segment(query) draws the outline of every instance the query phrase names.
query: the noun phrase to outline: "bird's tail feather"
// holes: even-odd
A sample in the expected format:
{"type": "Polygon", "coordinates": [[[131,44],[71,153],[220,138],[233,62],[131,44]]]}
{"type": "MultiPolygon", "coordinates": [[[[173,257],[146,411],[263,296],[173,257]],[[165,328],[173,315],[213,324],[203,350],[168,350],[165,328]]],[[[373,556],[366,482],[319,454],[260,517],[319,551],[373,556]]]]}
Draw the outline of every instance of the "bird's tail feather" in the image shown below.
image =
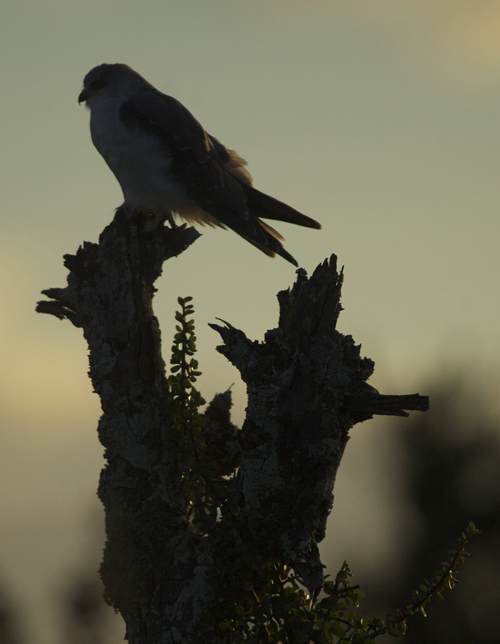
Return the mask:
{"type": "Polygon", "coordinates": [[[257,217],[252,217],[252,221],[254,226],[254,232],[252,236],[248,236],[242,233],[238,233],[245,239],[267,255],[273,258],[277,254],[296,266],[299,265],[293,256],[285,250],[281,242],[284,238],[277,231],[267,224],[262,221],[257,217]]]}
{"type": "Polygon", "coordinates": [[[263,252],[269,257],[274,258],[277,254],[284,258],[298,268],[298,263],[293,256],[289,253],[285,249],[279,241],[273,237],[271,237],[272,241],[272,247],[269,245],[265,245],[256,240],[241,233],[237,233],[247,241],[263,252]]]}
{"type": "Polygon", "coordinates": [[[243,217],[223,207],[211,203],[212,207],[209,214],[200,208],[191,209],[192,212],[187,209],[178,209],[179,214],[185,219],[209,224],[231,229],[271,258],[278,254],[297,267],[298,265],[297,261],[283,247],[281,241],[284,238],[273,228],[259,219],[253,212],[249,212],[243,217]],[[195,212],[197,216],[192,216],[195,212]],[[199,213],[203,213],[203,218],[199,213]]]}
{"type": "Polygon", "coordinates": [[[269,225],[264,222],[259,219],[261,218],[256,217],[259,223],[260,227],[261,227],[268,233],[277,240],[279,240],[284,241],[284,237],[276,230],[269,225]]]}
{"type": "Polygon", "coordinates": [[[302,226],[317,229],[321,229],[321,225],[313,219],[301,213],[284,203],[240,181],[240,185],[247,195],[248,200],[247,203],[249,209],[256,215],[266,219],[277,220],[302,226]]]}

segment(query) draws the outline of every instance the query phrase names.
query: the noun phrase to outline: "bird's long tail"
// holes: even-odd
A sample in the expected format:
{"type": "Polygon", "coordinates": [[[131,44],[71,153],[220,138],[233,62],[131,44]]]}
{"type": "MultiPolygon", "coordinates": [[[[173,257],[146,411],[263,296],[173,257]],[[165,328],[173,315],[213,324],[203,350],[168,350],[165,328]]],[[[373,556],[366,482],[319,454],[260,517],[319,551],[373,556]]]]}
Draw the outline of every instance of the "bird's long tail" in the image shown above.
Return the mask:
{"type": "Polygon", "coordinates": [[[293,224],[316,229],[321,229],[321,224],[309,217],[301,213],[284,203],[240,181],[240,185],[247,195],[247,204],[250,211],[257,216],[261,218],[282,221],[293,224]]]}
{"type": "Polygon", "coordinates": [[[253,236],[248,236],[242,233],[238,233],[245,239],[267,255],[272,258],[277,254],[279,255],[294,265],[298,267],[298,263],[292,255],[286,251],[281,242],[283,237],[269,225],[255,217],[254,224],[257,229],[253,236]]]}

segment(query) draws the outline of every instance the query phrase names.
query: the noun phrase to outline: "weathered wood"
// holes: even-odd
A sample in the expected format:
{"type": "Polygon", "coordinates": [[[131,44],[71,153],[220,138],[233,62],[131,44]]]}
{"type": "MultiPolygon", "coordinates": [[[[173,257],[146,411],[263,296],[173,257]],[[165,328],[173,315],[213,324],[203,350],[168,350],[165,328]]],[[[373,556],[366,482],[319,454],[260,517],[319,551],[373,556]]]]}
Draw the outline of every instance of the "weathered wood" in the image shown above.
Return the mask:
{"type": "Polygon", "coordinates": [[[108,462],[101,475],[98,493],[105,507],[107,541],[101,571],[107,600],[123,614],[130,644],[211,643],[227,641],[218,625],[227,608],[252,586],[257,587],[266,561],[281,561],[293,567],[313,596],[322,588],[323,573],[317,544],[324,538],[327,518],[332,506],[335,477],[353,424],[377,414],[405,415],[404,409],[427,409],[428,399],[421,396],[382,396],[366,383],[375,366],[371,360],[360,357],[360,347],[334,328],[340,311],[341,274],[337,274],[334,256],[319,266],[309,279],[302,270],[292,290],[279,293],[280,315],[278,327],[268,332],[263,343],[253,342],[229,324],[211,326],[219,332],[224,343],[219,349],[240,371],[248,391],[247,417],[240,431],[230,423],[230,394],[216,396],[206,413],[204,430],[213,479],[232,474],[226,498],[221,501],[219,521],[203,535],[189,523],[189,501],[179,480],[185,466],[180,460],[180,437],[172,428],[167,409],[169,394],[161,348],[159,325],[152,308],[153,286],[167,258],[183,251],[198,235],[193,229],[145,231],[140,218],[130,222],[119,208],[114,221],[102,233],[99,244],[86,244],[73,256],[64,257],[70,271],[67,288],[43,291],[52,301],[39,303],[38,310],[81,326],[90,348],[90,377],[101,399],[103,412],[98,429],[108,462]]]}
{"type": "Polygon", "coordinates": [[[336,272],[336,257],[332,256],[315,270],[310,279],[300,270],[293,289],[279,293],[280,313],[278,328],[267,332],[263,343],[250,342],[242,332],[225,323],[225,327],[212,325],[221,335],[225,345],[218,348],[239,370],[247,386],[248,402],[246,419],[241,431],[242,458],[240,471],[245,512],[260,517],[267,528],[263,541],[280,554],[302,578],[313,596],[321,589],[323,576],[317,545],[325,536],[327,518],[332,508],[335,477],[348,439],[348,433],[354,424],[377,414],[405,414],[402,409],[428,409],[428,398],[423,396],[382,396],[366,383],[374,368],[374,362],[360,356],[360,349],[351,338],[336,331],[336,323],[341,309],[340,298],[343,275],[336,272]]]}

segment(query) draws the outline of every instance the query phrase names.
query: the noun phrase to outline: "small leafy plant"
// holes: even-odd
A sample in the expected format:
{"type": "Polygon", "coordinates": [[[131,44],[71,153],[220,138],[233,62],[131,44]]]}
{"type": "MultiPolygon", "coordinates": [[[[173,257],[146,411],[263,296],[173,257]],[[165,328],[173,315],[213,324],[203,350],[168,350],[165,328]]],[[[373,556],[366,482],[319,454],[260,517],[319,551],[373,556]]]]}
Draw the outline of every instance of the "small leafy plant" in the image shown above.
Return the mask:
{"type": "Polygon", "coordinates": [[[192,318],[195,309],[191,303],[192,297],[179,298],[178,302],[182,310],[175,313],[176,327],[171,356],[171,375],[167,378],[170,389],[169,405],[172,427],[177,434],[177,442],[179,469],[178,481],[187,497],[190,509],[189,518],[194,529],[203,534],[213,529],[220,515],[220,507],[226,499],[228,482],[214,466],[217,459],[212,456],[210,425],[200,409],[206,402],[194,385],[201,373],[198,369],[198,362],[194,356],[196,352],[195,322],[192,318]]]}

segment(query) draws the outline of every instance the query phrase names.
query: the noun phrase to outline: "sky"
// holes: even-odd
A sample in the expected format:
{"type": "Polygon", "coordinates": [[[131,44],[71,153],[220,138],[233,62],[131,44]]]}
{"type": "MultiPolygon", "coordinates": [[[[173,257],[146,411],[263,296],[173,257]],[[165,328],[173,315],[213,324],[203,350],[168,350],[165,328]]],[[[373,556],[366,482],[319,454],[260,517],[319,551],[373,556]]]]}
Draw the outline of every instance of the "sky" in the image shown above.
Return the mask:
{"type": "MultiPolygon", "coordinates": [[[[33,311],[42,289],[64,286],[67,276],[61,259],[85,241],[95,241],[122,201],[120,187],[90,141],[87,110],[77,102],[84,75],[99,63],[126,62],[162,91],[179,99],[211,133],[247,160],[256,186],[321,222],[321,232],[278,224],[287,248],[309,273],[334,252],[345,275],[339,331],[351,335],[377,366],[370,383],[385,393],[413,393],[438,370],[488,374],[496,387],[500,355],[498,278],[500,121],[500,3],[488,0],[149,0],[65,0],[0,0],[0,180],[2,199],[0,246],[0,483],[0,575],[38,618],[40,643],[51,631],[45,603],[58,579],[85,546],[85,513],[95,506],[95,491],[102,458],[95,431],[101,407],[87,377],[87,351],[80,329],[33,311]]],[[[294,284],[294,268],[280,258],[271,260],[230,231],[201,229],[203,235],[185,254],[166,263],[154,304],[162,329],[167,361],[177,296],[194,296],[202,390],[206,398],[233,385],[236,421],[244,417],[245,391],[237,372],[214,350],[220,340],[207,324],[221,317],[257,340],[277,324],[277,292],[294,284]]],[[[387,441],[383,423],[364,423],[347,449],[358,458],[350,468],[366,469],[366,445],[387,441]]],[[[358,528],[372,535],[381,554],[390,549],[373,511],[358,528]]],[[[390,491],[375,467],[370,492],[390,502],[390,491]]]]}

